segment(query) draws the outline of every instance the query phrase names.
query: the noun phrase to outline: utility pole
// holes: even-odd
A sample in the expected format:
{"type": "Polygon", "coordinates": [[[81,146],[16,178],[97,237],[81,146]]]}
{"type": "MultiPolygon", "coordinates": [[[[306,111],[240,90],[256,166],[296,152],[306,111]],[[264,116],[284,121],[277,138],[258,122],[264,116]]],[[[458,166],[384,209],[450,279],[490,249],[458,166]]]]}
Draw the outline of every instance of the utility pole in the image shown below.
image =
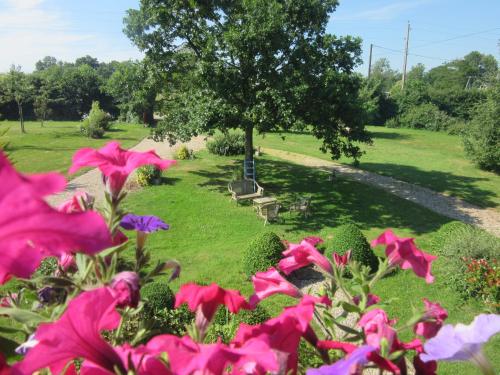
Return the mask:
{"type": "Polygon", "coordinates": [[[402,84],[402,88],[404,89],[406,78],[407,67],[408,51],[409,42],[410,28],[410,22],[408,21],[406,38],[405,42],[404,61],[403,67],[402,84]]]}
{"type": "Polygon", "coordinates": [[[370,44],[369,60],[368,71],[368,79],[370,79],[371,74],[372,58],[373,44],[370,44]]]}

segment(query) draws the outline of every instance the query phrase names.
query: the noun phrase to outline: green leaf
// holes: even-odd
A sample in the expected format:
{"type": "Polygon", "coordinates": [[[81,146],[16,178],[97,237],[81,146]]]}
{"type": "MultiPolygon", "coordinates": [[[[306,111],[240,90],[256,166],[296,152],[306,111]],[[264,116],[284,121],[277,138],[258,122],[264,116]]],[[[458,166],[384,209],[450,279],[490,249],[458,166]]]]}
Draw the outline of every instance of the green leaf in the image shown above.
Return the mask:
{"type": "Polygon", "coordinates": [[[105,258],[116,253],[118,253],[126,249],[128,242],[128,241],[124,243],[114,247],[111,247],[107,249],[100,252],[99,255],[101,258],[105,258]]]}
{"type": "Polygon", "coordinates": [[[6,308],[0,307],[0,315],[6,315],[15,320],[23,324],[34,325],[41,323],[46,321],[46,319],[40,315],[30,311],[24,310],[17,308],[6,308]]]}
{"type": "Polygon", "coordinates": [[[342,308],[346,311],[352,313],[359,313],[361,312],[358,306],[347,303],[348,302],[343,302],[342,304],[342,308]]]}
{"type": "Polygon", "coordinates": [[[14,333],[23,332],[25,331],[21,328],[18,328],[12,325],[8,326],[0,325],[0,333],[14,333]]]}

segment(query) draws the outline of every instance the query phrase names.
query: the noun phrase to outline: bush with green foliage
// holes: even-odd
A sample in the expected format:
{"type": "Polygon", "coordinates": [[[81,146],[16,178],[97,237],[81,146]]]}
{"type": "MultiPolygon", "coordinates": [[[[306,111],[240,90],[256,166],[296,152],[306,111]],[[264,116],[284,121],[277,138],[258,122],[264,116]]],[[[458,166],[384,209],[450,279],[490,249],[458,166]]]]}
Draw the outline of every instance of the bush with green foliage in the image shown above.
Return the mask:
{"type": "Polygon", "coordinates": [[[260,324],[270,319],[271,317],[267,310],[260,305],[258,305],[252,310],[240,310],[237,315],[230,313],[227,308],[223,306],[219,308],[214,318],[214,320],[207,333],[205,340],[206,343],[214,343],[221,339],[224,343],[228,343],[233,339],[237,329],[241,323],[252,325],[260,324]]]}
{"type": "Polygon", "coordinates": [[[332,240],[328,244],[325,254],[330,260],[332,257],[333,251],[340,255],[344,255],[347,251],[351,250],[351,259],[361,263],[362,265],[369,266],[374,273],[378,268],[378,259],[377,257],[371,248],[366,238],[358,227],[354,224],[343,224],[335,229],[332,240]]]}
{"type": "Polygon", "coordinates": [[[469,227],[469,225],[464,223],[460,221],[452,221],[445,224],[440,227],[438,231],[433,234],[431,243],[431,247],[434,253],[441,253],[444,245],[448,241],[454,237],[456,232],[463,230],[469,227]]]}
{"type": "Polygon", "coordinates": [[[261,234],[250,243],[243,255],[243,269],[246,275],[250,277],[258,272],[266,271],[270,267],[276,266],[279,261],[282,257],[282,252],[286,249],[280,238],[274,232],[266,232],[268,233],[261,234]]]}
{"type": "Polygon", "coordinates": [[[141,317],[146,323],[149,329],[156,333],[167,333],[177,335],[183,335],[186,330],[186,325],[190,324],[194,318],[194,314],[188,309],[186,305],[183,305],[178,308],[174,309],[175,301],[175,296],[167,283],[163,281],[155,281],[144,285],[141,289],[141,297],[144,301],[144,306],[141,317]]]}
{"type": "Polygon", "coordinates": [[[102,138],[106,131],[110,129],[111,125],[111,116],[100,108],[99,103],[100,102],[94,101],[88,116],[84,118],[80,128],[81,132],[86,136],[90,138],[102,138]]]}
{"type": "Polygon", "coordinates": [[[58,268],[58,259],[55,257],[45,257],[41,262],[37,270],[37,274],[44,276],[52,276],[54,273],[58,268]]]}
{"type": "Polygon", "coordinates": [[[224,156],[243,155],[245,152],[245,135],[242,131],[236,130],[229,130],[228,132],[222,133],[218,133],[214,136],[212,140],[208,141],[206,145],[209,152],[216,155],[224,156]]]}
{"type": "Polygon", "coordinates": [[[152,165],[147,165],[138,169],[136,174],[137,182],[140,186],[149,186],[159,184],[161,179],[162,174],[161,170],[156,167],[152,165]]]}
{"type": "Polygon", "coordinates": [[[191,158],[192,153],[188,148],[186,145],[181,145],[181,147],[177,150],[175,155],[177,160],[186,160],[191,158]]]}
{"type": "Polygon", "coordinates": [[[500,173],[500,87],[491,92],[487,100],[477,106],[473,116],[464,134],[463,140],[466,154],[472,161],[482,169],[489,170],[500,173]]]}
{"type": "Polygon", "coordinates": [[[481,296],[478,292],[478,285],[483,285],[492,280],[485,280],[489,275],[485,273],[477,274],[474,276],[481,279],[471,280],[471,266],[478,261],[484,261],[490,263],[500,261],[500,240],[496,237],[478,228],[471,226],[461,227],[456,225],[448,227],[449,235],[442,244],[440,256],[444,258],[445,264],[445,277],[442,278],[447,285],[453,289],[457,290],[464,298],[477,297],[481,297],[484,301],[490,305],[495,305],[500,308],[499,300],[500,294],[500,279],[493,280],[492,283],[493,288],[481,290],[481,296]]]}
{"type": "Polygon", "coordinates": [[[155,281],[144,285],[141,289],[141,297],[145,300],[144,307],[144,311],[147,315],[154,314],[164,309],[173,309],[175,304],[175,296],[167,283],[162,281],[155,281]]]}
{"type": "Polygon", "coordinates": [[[435,105],[431,103],[425,103],[409,108],[409,109],[387,123],[386,126],[391,127],[399,127],[431,130],[436,131],[442,131],[447,129],[455,123],[455,120],[442,111],[435,105]]]}

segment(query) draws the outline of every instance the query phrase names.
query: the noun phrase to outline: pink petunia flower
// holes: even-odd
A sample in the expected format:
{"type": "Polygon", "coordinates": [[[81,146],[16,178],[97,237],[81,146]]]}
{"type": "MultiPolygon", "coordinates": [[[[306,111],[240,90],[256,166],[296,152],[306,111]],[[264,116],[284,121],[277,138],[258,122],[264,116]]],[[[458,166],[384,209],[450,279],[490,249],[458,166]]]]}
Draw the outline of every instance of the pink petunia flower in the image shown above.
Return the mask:
{"type": "Polygon", "coordinates": [[[15,171],[4,156],[0,152],[0,177],[2,182],[0,186],[0,246],[2,258],[0,265],[0,285],[14,276],[28,279],[39,265],[42,259],[48,256],[60,257],[64,254],[77,250],[89,254],[94,254],[110,246],[111,240],[108,228],[102,217],[97,212],[87,212],[70,214],[62,213],[51,207],[43,200],[41,196],[64,186],[62,176],[51,174],[36,176],[35,178],[22,176],[15,171]]]}
{"type": "Polygon", "coordinates": [[[251,339],[246,342],[240,347],[230,347],[222,343],[208,344],[201,344],[194,341],[188,336],[180,337],[169,335],[161,335],[152,339],[146,346],[150,353],[167,353],[169,360],[172,372],[177,375],[204,374],[223,374],[230,365],[232,374],[241,374],[246,373],[259,374],[263,375],[270,372],[275,372],[278,368],[276,355],[265,342],[251,339]]]}
{"type": "Polygon", "coordinates": [[[117,197],[121,191],[129,175],[136,169],[145,165],[153,165],[161,170],[165,170],[177,162],[174,160],[165,160],[160,158],[153,150],[145,152],[138,152],[125,150],[121,148],[119,142],[110,142],[98,150],[88,148],[84,148],[77,151],[73,157],[73,163],[68,173],[74,173],[82,167],[97,167],[102,173],[105,178],[110,192],[113,197],[117,197]]]}
{"type": "Polygon", "coordinates": [[[31,193],[34,197],[41,198],[62,191],[66,185],[66,179],[61,174],[55,173],[50,173],[26,175],[20,173],[15,170],[4,153],[0,149],[0,181],[2,182],[0,185],[0,197],[6,195],[9,191],[18,187],[22,186],[31,191],[31,193]]]}
{"type": "Polygon", "coordinates": [[[386,248],[385,252],[391,265],[398,265],[403,269],[407,269],[411,268],[416,275],[425,279],[427,283],[431,283],[435,280],[431,273],[431,264],[437,257],[424,252],[416,247],[413,238],[398,238],[391,230],[387,230],[376,239],[371,242],[371,246],[374,247],[381,244],[385,244],[386,248]]]}
{"type": "Polygon", "coordinates": [[[69,199],[57,207],[58,210],[65,213],[83,212],[93,207],[94,201],[94,197],[85,192],[77,192],[69,199]]]}
{"type": "Polygon", "coordinates": [[[252,280],[255,292],[250,298],[250,304],[254,306],[264,299],[275,294],[284,294],[296,298],[300,298],[302,294],[294,285],[285,280],[275,268],[271,267],[265,272],[260,272],[253,276],[252,275],[252,280]]]}
{"type": "Polygon", "coordinates": [[[283,252],[285,258],[281,259],[277,267],[287,275],[296,270],[314,263],[324,271],[328,273],[333,273],[333,269],[331,264],[326,257],[323,256],[315,247],[311,242],[306,239],[299,244],[289,244],[288,249],[283,252]]]}
{"type": "Polygon", "coordinates": [[[66,272],[69,270],[76,269],[76,263],[74,255],[70,253],[65,253],[58,259],[58,263],[62,270],[66,272]]]}
{"type": "MultiPolygon", "coordinates": [[[[380,302],[380,297],[374,294],[369,293],[367,297],[366,307],[369,307],[376,304],[380,302]]],[[[361,300],[360,296],[354,296],[353,299],[354,304],[359,305],[359,304],[361,300]]]]}
{"type": "Polygon", "coordinates": [[[67,309],[57,322],[41,324],[35,333],[35,338],[39,343],[30,349],[22,361],[18,362],[13,368],[22,374],[30,374],[48,367],[54,373],[60,373],[69,361],[78,358],[82,358],[100,367],[113,373],[115,367],[126,373],[125,367],[117,353],[100,335],[101,331],[114,329],[118,327],[121,318],[115,309],[116,301],[107,288],[101,288],[83,293],[70,302],[67,309]]]}
{"type": "Polygon", "coordinates": [[[229,311],[235,314],[241,309],[247,309],[249,310],[253,308],[237,290],[226,290],[213,283],[208,286],[202,286],[192,283],[181,285],[180,291],[176,294],[175,305],[176,308],[186,303],[191,311],[196,312],[196,325],[202,334],[204,333],[220,305],[225,305],[229,311]]]}
{"type": "Polygon", "coordinates": [[[386,339],[390,349],[396,337],[396,331],[392,326],[395,322],[389,320],[385,311],[381,309],[373,309],[363,315],[357,324],[363,328],[367,344],[376,348],[380,348],[380,343],[382,339],[386,339]]]}
{"type": "Polygon", "coordinates": [[[335,263],[338,267],[343,267],[347,265],[350,259],[351,255],[351,250],[349,250],[343,255],[342,256],[334,252],[332,255],[332,257],[335,263]]]}
{"type": "Polygon", "coordinates": [[[110,287],[110,291],[117,301],[117,307],[124,307],[126,306],[137,307],[140,299],[140,288],[139,284],[140,280],[137,273],[128,271],[124,271],[119,273],[112,279],[110,287]]]}
{"type": "Polygon", "coordinates": [[[425,306],[425,313],[423,317],[420,322],[415,325],[414,330],[416,334],[425,337],[427,340],[435,336],[442,326],[444,321],[448,316],[447,311],[438,303],[434,303],[425,298],[423,299],[425,306]]]}
{"type": "Polygon", "coordinates": [[[286,373],[290,370],[295,373],[297,366],[298,356],[297,352],[300,339],[303,337],[314,345],[317,345],[318,340],[310,325],[314,312],[315,304],[319,302],[316,298],[309,296],[304,296],[300,302],[296,306],[285,308],[284,312],[279,316],[271,319],[261,324],[251,326],[243,323],[239,327],[235,337],[231,344],[235,347],[242,347],[248,340],[255,339],[265,342],[280,356],[285,356],[283,366],[285,368],[280,368],[279,373],[286,373]]]}

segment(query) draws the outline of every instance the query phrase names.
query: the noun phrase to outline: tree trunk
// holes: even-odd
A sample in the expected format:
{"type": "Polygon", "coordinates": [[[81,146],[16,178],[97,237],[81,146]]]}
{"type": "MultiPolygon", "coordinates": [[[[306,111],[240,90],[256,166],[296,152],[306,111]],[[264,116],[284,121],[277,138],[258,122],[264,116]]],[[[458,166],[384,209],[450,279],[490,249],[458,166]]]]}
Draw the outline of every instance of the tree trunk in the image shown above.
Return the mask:
{"type": "Polygon", "coordinates": [[[20,123],[21,127],[21,131],[22,133],[26,133],[24,126],[24,121],[22,105],[21,103],[18,103],[19,115],[20,123]]]}
{"type": "Polygon", "coordinates": [[[245,127],[245,161],[253,161],[254,152],[253,147],[253,125],[249,124],[245,127]]]}
{"type": "Polygon", "coordinates": [[[143,113],[143,123],[148,126],[152,127],[154,124],[154,114],[152,109],[145,109],[143,113]]]}

